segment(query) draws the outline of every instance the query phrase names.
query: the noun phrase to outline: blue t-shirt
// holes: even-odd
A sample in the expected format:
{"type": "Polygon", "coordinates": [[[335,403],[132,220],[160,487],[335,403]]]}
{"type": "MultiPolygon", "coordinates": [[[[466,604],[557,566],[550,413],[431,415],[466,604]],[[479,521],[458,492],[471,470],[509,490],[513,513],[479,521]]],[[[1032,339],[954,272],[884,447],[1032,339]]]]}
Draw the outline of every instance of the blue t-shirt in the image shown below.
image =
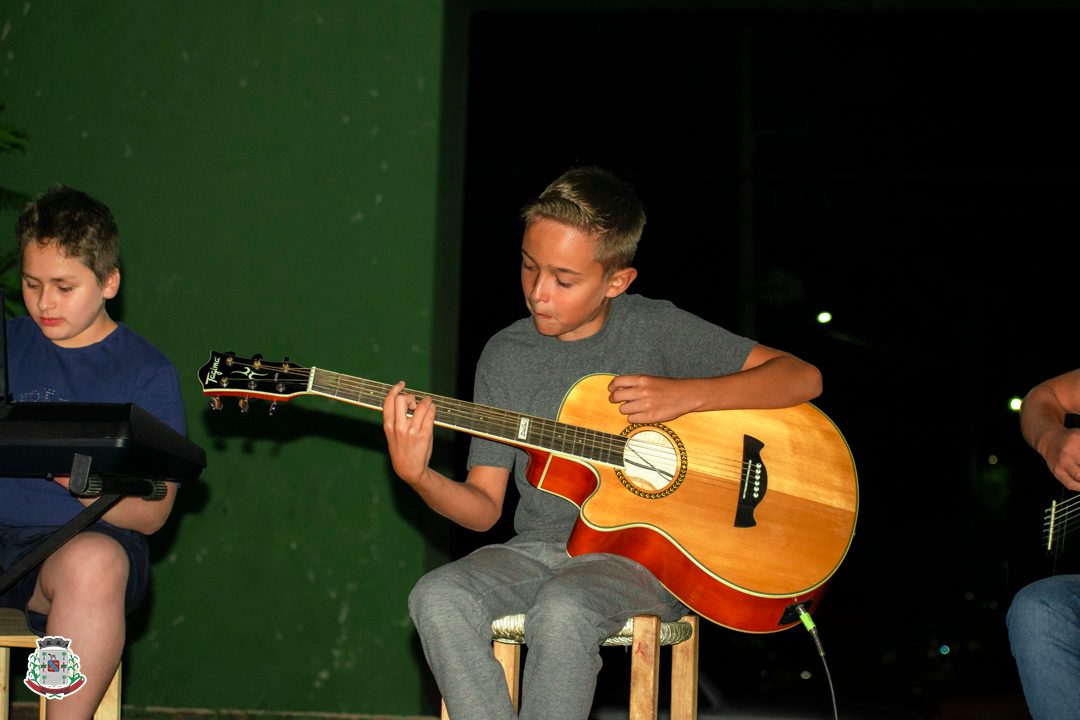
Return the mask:
{"type": "MultiPolygon", "coordinates": [[[[151,344],[122,323],[102,341],[85,347],[66,348],[56,345],[43,334],[30,317],[19,317],[8,321],[9,388],[14,402],[133,403],[182,434],[186,429],[177,371],[171,361],[151,344]]],[[[0,524],[28,526],[61,526],[83,509],[83,505],[65,488],[46,479],[0,477],[0,524]]]]}

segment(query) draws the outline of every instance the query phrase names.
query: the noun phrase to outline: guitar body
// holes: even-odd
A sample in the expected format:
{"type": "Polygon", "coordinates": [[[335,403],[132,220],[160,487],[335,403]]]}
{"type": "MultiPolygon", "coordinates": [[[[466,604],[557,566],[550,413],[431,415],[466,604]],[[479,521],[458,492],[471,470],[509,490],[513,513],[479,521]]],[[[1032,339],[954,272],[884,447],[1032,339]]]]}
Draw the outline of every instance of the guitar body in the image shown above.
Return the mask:
{"type": "MultiPolygon", "coordinates": [[[[533,486],[574,503],[581,510],[566,549],[572,555],[601,552],[623,555],[644,565],[687,606],[706,619],[742,632],[775,632],[799,623],[799,616],[787,611],[796,603],[811,611],[825,592],[826,583],[843,561],[853,538],[858,506],[857,476],[847,443],[832,422],[810,403],[777,410],[746,410],[691,413],[668,423],[631,424],[608,399],[607,386],[613,376],[597,374],[580,379],[565,396],[557,420],[528,416],[435,395],[436,425],[522,448],[531,456],[526,477],[533,486]]],[[[221,409],[221,396],[237,398],[246,412],[250,398],[281,402],[303,395],[315,395],[380,410],[390,385],[325,370],[213,352],[198,374],[212,408],[221,409]]]]}
{"type": "Polygon", "coordinates": [[[825,584],[843,561],[853,537],[858,505],[857,477],[846,442],[826,416],[809,403],[786,409],[694,413],[660,425],[628,426],[625,417],[606,399],[610,375],[594,375],[581,379],[566,396],[557,420],[618,435],[650,431],[668,439],[679,461],[674,480],[664,487],[638,486],[625,470],[534,451],[527,476],[532,485],[576,503],[582,511],[567,546],[571,555],[603,551],[629,557],[645,565],[686,605],[716,623],[746,632],[772,632],[791,626],[798,618],[780,622],[786,607],[796,602],[817,601],[825,591],[825,584]],[[754,510],[754,525],[742,528],[735,523],[743,484],[741,469],[746,435],[764,443],[759,453],[768,473],[767,489],[754,510]]]}

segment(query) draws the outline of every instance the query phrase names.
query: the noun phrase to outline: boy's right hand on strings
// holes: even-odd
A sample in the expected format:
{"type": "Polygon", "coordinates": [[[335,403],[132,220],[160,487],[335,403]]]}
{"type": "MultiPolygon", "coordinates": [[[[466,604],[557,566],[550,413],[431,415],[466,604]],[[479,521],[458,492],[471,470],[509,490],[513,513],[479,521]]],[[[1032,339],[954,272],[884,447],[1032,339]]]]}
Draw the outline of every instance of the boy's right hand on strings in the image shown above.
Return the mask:
{"type": "Polygon", "coordinates": [[[412,394],[403,394],[404,381],[399,381],[389,391],[383,403],[383,429],[387,438],[390,457],[395,473],[410,485],[416,485],[427,471],[432,456],[435,412],[433,401],[429,396],[419,400],[412,394]]]}
{"type": "Polygon", "coordinates": [[[684,397],[689,384],[685,379],[677,379],[639,374],[618,376],[612,379],[608,386],[610,403],[619,404],[619,412],[627,416],[627,421],[635,423],[649,423],[670,421],[693,409],[684,397]]]}

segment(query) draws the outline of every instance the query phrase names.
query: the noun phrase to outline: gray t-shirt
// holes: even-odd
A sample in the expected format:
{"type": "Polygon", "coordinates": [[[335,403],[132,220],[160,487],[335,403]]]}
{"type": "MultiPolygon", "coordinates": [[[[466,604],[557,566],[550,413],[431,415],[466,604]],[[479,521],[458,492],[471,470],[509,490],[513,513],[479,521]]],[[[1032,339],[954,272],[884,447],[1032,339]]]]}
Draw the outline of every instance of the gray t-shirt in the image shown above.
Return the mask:
{"type": "MultiPolygon", "coordinates": [[[[645,374],[668,377],[711,377],[739,371],[755,343],[676,307],[672,303],[624,293],[613,300],[610,313],[600,332],[578,341],[563,341],[538,333],[531,318],[521,319],[493,336],[487,343],[477,365],[473,402],[540,418],[556,419],[568,390],[581,378],[594,373],[645,374]]],[[[530,538],[566,542],[578,516],[578,508],[564,498],[534,488],[524,476],[529,455],[510,445],[473,437],[467,467],[484,466],[512,468],[520,497],[514,521],[515,532],[530,538]]]]}

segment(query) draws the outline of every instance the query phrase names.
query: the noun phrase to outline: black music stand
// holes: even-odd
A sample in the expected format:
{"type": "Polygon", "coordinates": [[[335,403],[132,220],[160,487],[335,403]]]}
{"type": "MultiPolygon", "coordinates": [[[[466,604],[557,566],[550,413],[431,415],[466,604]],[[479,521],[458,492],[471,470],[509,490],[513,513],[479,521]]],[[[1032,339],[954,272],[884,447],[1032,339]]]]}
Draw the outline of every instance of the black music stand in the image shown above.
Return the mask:
{"type": "Polygon", "coordinates": [[[166,480],[189,480],[197,478],[206,465],[205,452],[185,437],[135,404],[45,403],[13,403],[10,399],[7,372],[6,321],[3,317],[4,292],[0,286],[0,477],[31,477],[70,476],[69,488],[74,494],[97,499],[0,575],[0,595],[69,539],[95,522],[123,497],[142,497],[153,502],[166,496],[166,480]]]}
{"type": "Polygon", "coordinates": [[[96,521],[122,497],[141,497],[153,502],[166,496],[166,480],[189,480],[197,478],[206,465],[204,450],[135,404],[31,403],[0,403],[0,476],[46,477],[60,475],[70,475],[69,489],[75,494],[98,499],[47,538],[0,576],[0,595],[69,539],[96,521]]]}

